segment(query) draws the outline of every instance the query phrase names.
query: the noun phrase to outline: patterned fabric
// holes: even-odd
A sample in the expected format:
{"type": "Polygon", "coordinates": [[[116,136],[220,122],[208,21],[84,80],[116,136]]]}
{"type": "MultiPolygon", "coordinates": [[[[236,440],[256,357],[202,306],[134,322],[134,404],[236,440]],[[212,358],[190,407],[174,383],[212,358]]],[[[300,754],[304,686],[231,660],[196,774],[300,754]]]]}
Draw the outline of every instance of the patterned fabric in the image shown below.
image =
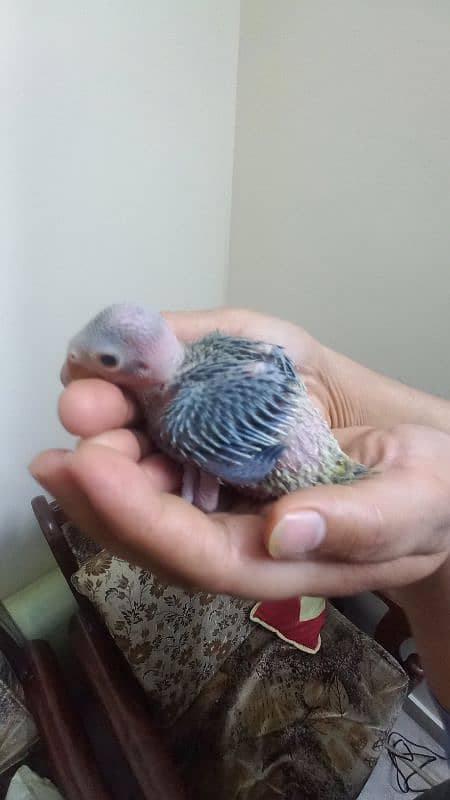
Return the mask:
{"type": "Polygon", "coordinates": [[[315,800],[350,800],[357,797],[377,761],[387,734],[407,692],[407,678],[400,665],[375,642],[347,621],[336,609],[329,605],[327,620],[322,630],[322,647],[316,655],[305,654],[249,621],[250,602],[176,589],[158,581],[153,575],[103,552],[86,563],[72,579],[77,589],[94,603],[139,680],[148,693],[166,730],[166,737],[195,800],[315,800]]]}
{"type": "Polygon", "coordinates": [[[186,709],[228,656],[246,637],[253,626],[249,618],[251,602],[200,592],[191,592],[169,586],[151,574],[103,551],[84,565],[72,578],[75,587],[92,601],[102,616],[111,634],[127,659],[136,677],[146,691],[163,724],[171,723],[186,709]]]}
{"type": "Polygon", "coordinates": [[[393,722],[401,707],[406,691],[407,679],[399,665],[374,642],[354,627],[330,605],[328,618],[322,632],[323,645],[318,654],[312,657],[300,652],[262,629],[254,630],[246,640],[226,661],[171,732],[171,745],[195,800],[278,800],[349,800],[357,797],[375,765],[393,722]]]}
{"type": "Polygon", "coordinates": [[[0,652],[0,774],[4,772],[24,758],[38,738],[37,731],[33,719],[24,705],[22,689],[4,656],[0,652]]]}

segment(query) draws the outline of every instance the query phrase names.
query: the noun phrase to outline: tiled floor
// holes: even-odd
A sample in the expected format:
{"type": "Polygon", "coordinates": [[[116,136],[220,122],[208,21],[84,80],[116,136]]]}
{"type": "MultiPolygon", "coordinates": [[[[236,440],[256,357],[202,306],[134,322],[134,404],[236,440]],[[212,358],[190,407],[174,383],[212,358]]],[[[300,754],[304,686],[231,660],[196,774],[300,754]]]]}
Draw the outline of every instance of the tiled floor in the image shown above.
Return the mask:
{"type": "MultiPolygon", "coordinates": [[[[420,797],[420,793],[427,788],[427,784],[423,779],[416,775],[411,778],[410,783],[411,790],[404,794],[400,791],[396,781],[396,772],[386,750],[381,757],[370,779],[357,800],[402,800],[402,798],[409,800],[420,797]]],[[[405,712],[401,712],[393,729],[419,745],[426,746],[443,755],[443,751],[426,732],[413,720],[405,712]]],[[[423,769],[436,783],[440,783],[450,778],[450,769],[448,761],[438,760],[423,769]]],[[[403,769],[403,774],[408,775],[413,771],[407,764],[403,769]]],[[[420,767],[424,758],[416,757],[413,762],[420,767]]]]}

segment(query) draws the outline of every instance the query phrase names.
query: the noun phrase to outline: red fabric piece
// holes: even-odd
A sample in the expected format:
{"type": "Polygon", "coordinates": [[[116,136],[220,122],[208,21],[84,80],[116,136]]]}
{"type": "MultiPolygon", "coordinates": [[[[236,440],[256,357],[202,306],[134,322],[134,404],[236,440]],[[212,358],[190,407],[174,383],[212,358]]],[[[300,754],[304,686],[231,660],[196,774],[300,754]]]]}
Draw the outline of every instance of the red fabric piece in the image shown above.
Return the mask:
{"type": "Polygon", "coordinates": [[[301,620],[301,604],[302,598],[297,597],[284,600],[266,601],[256,604],[250,615],[252,620],[261,624],[278,635],[282,639],[303,650],[314,653],[321,647],[320,632],[325,622],[326,612],[325,608],[316,616],[311,619],[301,620]]]}

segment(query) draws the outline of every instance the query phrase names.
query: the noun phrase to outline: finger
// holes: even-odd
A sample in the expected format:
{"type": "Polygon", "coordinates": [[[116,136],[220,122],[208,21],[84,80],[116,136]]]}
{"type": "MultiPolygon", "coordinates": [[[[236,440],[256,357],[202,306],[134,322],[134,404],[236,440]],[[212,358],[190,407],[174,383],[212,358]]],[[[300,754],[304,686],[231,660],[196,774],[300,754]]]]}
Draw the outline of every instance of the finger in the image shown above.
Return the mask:
{"type": "Polygon", "coordinates": [[[109,430],[96,436],[91,437],[87,439],[80,439],[77,444],[77,448],[86,443],[101,445],[117,451],[136,462],[140,461],[151,452],[152,446],[148,438],[143,432],[137,429],[120,428],[112,430],[109,430]]]}
{"type": "Polygon", "coordinates": [[[282,563],[268,559],[261,537],[262,519],[256,515],[205,515],[179,498],[154,492],[136,466],[117,454],[106,462],[104,449],[86,446],[73,456],[71,467],[94,507],[108,523],[112,547],[126,547],[144,567],[149,561],[160,565],[183,581],[221,593],[231,593],[249,597],[286,597],[296,592],[347,593],[364,589],[380,581],[382,585],[401,583],[403,567],[410,580],[423,573],[425,566],[420,557],[415,560],[407,556],[397,570],[392,564],[364,564],[360,565],[312,562],[300,564],[282,563]]]}
{"type": "Polygon", "coordinates": [[[423,512],[433,504],[429,482],[414,481],[414,492],[411,491],[412,476],[406,469],[391,468],[387,473],[368,477],[348,486],[322,486],[300,491],[284,497],[272,506],[266,520],[265,539],[270,554],[277,559],[302,559],[306,553],[314,553],[314,558],[319,557],[354,562],[386,561],[415,553],[431,553],[439,543],[428,515],[423,512]]]}
{"type": "Polygon", "coordinates": [[[401,449],[399,439],[388,430],[366,426],[353,427],[334,429],[332,432],[343,450],[355,461],[378,471],[382,471],[392,467],[398,462],[401,449]]]}
{"type": "Polygon", "coordinates": [[[294,360],[308,361],[317,344],[309,334],[298,326],[280,319],[247,309],[235,308],[219,308],[206,311],[184,312],[164,312],[163,315],[178,338],[184,341],[193,341],[213,331],[219,330],[229,335],[246,337],[265,341],[284,346],[294,360]]]}
{"type": "Polygon", "coordinates": [[[327,596],[354,593],[370,589],[401,585],[419,579],[437,567],[428,556],[408,557],[382,564],[365,564],[357,565],[310,562],[291,563],[279,562],[269,558],[261,540],[261,518],[256,515],[205,515],[178,498],[157,493],[135,463],[107,448],[86,444],[70,459],[53,451],[41,455],[34,467],[35,476],[40,477],[68,514],[85,532],[112,552],[161,575],[170,576],[170,581],[204,588],[210,591],[260,599],[276,599],[302,594],[327,596]]]}
{"type": "Polygon", "coordinates": [[[432,552],[439,540],[431,534],[429,522],[419,525],[426,503],[430,503],[430,484],[415,480],[417,489],[412,499],[410,489],[411,473],[401,467],[403,451],[400,440],[392,431],[365,427],[332,430],[342,448],[356,461],[375,469],[373,474],[349,486],[322,486],[289,495],[271,506],[267,515],[265,537],[270,553],[279,558],[301,557],[306,552],[317,551],[319,557],[336,558],[357,562],[376,560],[381,561],[416,552],[432,552]]]}
{"type": "MultiPolygon", "coordinates": [[[[190,584],[203,585],[206,573],[216,570],[222,570],[228,551],[228,539],[224,531],[209,517],[176,496],[157,491],[146,473],[136,464],[116,451],[85,442],[70,458],[70,469],[79,488],[85,493],[96,512],[102,517],[109,540],[105,543],[115,552],[131,552],[135,563],[147,566],[149,562],[159,564],[183,581],[187,580],[190,584]]],[[[254,517],[259,525],[259,518],[254,517]]]]}
{"type": "Polygon", "coordinates": [[[368,447],[367,442],[369,435],[374,429],[368,426],[360,426],[362,427],[334,428],[332,432],[343,451],[351,457],[354,461],[365,464],[368,467],[374,467],[378,460],[378,448],[368,447]]]}
{"type": "Polygon", "coordinates": [[[108,431],[95,437],[79,440],[77,448],[87,444],[109,447],[135,462],[139,462],[140,469],[145,473],[157,491],[172,492],[180,490],[182,475],[182,468],[167,456],[161,453],[152,453],[152,446],[147,436],[141,431],[133,429],[119,429],[108,431]]]}
{"type": "MultiPolygon", "coordinates": [[[[87,443],[115,449],[127,458],[139,463],[139,467],[147,477],[156,492],[174,492],[180,489],[182,476],[182,468],[163,453],[152,453],[140,459],[141,451],[138,443],[139,433],[134,445],[132,441],[133,435],[131,431],[124,431],[128,436],[116,436],[105,435],[78,443],[78,448],[87,443]]],[[[66,450],[48,450],[38,455],[29,466],[30,471],[37,480],[48,489],[52,483],[51,489],[59,492],[63,491],[66,484],[73,488],[74,483],[73,477],[67,468],[65,456],[72,451],[66,450]]]]}
{"type": "Polygon", "coordinates": [[[157,494],[136,465],[122,456],[99,446],[85,445],[69,461],[64,451],[48,451],[38,456],[31,466],[33,474],[57,500],[69,517],[88,535],[119,556],[153,571],[173,582],[186,583],[212,591],[252,598],[273,599],[293,596],[298,593],[312,595],[341,595],[373,589],[398,586],[418,580],[438,567],[429,557],[409,557],[383,564],[354,565],[310,562],[290,563],[278,562],[269,558],[261,542],[261,519],[257,516],[220,515],[207,517],[177,498],[157,494]]]}
{"type": "MultiPolygon", "coordinates": [[[[89,536],[95,541],[120,557],[135,563],[134,549],[118,542],[116,547],[111,547],[112,538],[104,519],[95,509],[87,496],[78,484],[68,465],[67,456],[70,451],[62,450],[49,450],[38,455],[29,466],[30,472],[43,488],[54,497],[69,519],[74,522],[85,535],[89,536]]],[[[161,480],[164,470],[156,471],[156,464],[149,472],[149,476],[155,488],[169,491],[174,479],[167,473],[167,480],[161,480]]],[[[160,577],[170,583],[175,581],[175,576],[171,574],[160,565],[153,565],[149,556],[146,563],[147,568],[158,572],[160,577]]]]}
{"type": "Polygon", "coordinates": [[[95,512],[88,499],[77,484],[68,466],[66,458],[70,451],[53,449],[41,453],[29,464],[29,469],[36,481],[57,500],[58,504],[63,508],[68,518],[78,525],[81,530],[89,535],[92,530],[96,531],[95,538],[101,545],[105,538],[103,531],[103,522],[100,516],[95,512]]]}
{"type": "Polygon", "coordinates": [[[143,472],[150,481],[154,490],[158,492],[177,492],[181,489],[182,475],[182,470],[181,465],[177,464],[164,454],[160,453],[155,453],[141,460],[139,466],[143,472]]]}
{"type": "Polygon", "coordinates": [[[121,428],[136,424],[140,418],[140,411],[135,401],[114,384],[94,378],[83,380],[77,380],[70,384],[60,396],[58,407],[59,415],[62,423],[69,432],[82,437],[90,437],[115,428],[121,428]]]}
{"type": "Polygon", "coordinates": [[[193,341],[215,330],[219,330],[232,335],[241,335],[246,327],[246,323],[252,312],[238,309],[219,308],[213,310],[189,312],[163,312],[163,316],[167,321],[178,338],[184,341],[193,341]]]}

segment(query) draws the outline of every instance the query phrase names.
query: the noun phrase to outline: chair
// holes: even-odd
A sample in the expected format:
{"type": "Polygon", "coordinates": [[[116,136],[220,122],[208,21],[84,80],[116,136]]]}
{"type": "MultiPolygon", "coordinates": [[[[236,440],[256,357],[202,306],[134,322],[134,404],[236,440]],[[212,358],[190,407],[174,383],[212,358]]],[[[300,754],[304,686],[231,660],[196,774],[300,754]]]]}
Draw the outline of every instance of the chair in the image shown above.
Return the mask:
{"type": "MultiPolygon", "coordinates": [[[[32,763],[37,762],[38,768],[60,788],[66,800],[110,800],[110,795],[96,765],[80,720],[75,710],[56,659],[48,643],[38,639],[20,646],[8,632],[0,627],[0,650],[14,672],[23,690],[26,705],[34,720],[40,739],[40,744],[32,756],[32,763]]],[[[6,792],[6,786],[20,762],[13,765],[0,777],[0,796],[6,792]]]]}
{"type": "MultiPolygon", "coordinates": [[[[56,503],[48,503],[44,497],[37,497],[31,503],[42,531],[77,602],[79,610],[70,624],[70,643],[79,663],[106,716],[109,724],[117,739],[144,798],[179,800],[188,796],[173,762],[180,762],[189,750],[192,738],[188,714],[183,723],[186,730],[173,735],[161,728],[158,714],[133,674],[128,664],[92,604],[73,587],[72,578],[82,564],[101,548],[82,537],[74,542],[67,538],[63,529],[68,521],[56,503]],[[170,749],[176,758],[168,753],[170,749]]],[[[392,714],[398,711],[404,696],[404,684],[400,678],[401,669],[397,666],[397,688],[392,689],[392,714]]],[[[202,725],[206,738],[202,743],[206,748],[205,774],[207,773],[208,725],[210,721],[209,715],[196,731],[199,742],[203,735],[202,725]]],[[[192,771],[185,763],[181,771],[188,784],[195,782],[198,766],[192,771]]],[[[389,625],[383,630],[383,645],[389,650],[389,625]]],[[[402,634],[406,639],[409,633],[403,617],[402,634]]],[[[392,646],[398,656],[398,631],[392,646]]],[[[371,766],[367,765],[364,783],[376,761],[376,757],[371,766]]],[[[338,795],[344,797],[357,797],[354,793],[338,795]]],[[[258,636],[267,636],[267,631],[259,631],[258,636]]],[[[375,659],[385,651],[378,649],[375,659]]],[[[217,797],[227,797],[218,790],[217,797]]],[[[372,647],[367,636],[367,648],[372,647]]],[[[194,796],[206,796],[199,791],[194,796]]],[[[211,736],[217,735],[212,727],[211,736]]],[[[348,629],[352,624],[344,622],[348,629]]],[[[298,663],[301,675],[301,663],[299,659],[298,663]]]]}

